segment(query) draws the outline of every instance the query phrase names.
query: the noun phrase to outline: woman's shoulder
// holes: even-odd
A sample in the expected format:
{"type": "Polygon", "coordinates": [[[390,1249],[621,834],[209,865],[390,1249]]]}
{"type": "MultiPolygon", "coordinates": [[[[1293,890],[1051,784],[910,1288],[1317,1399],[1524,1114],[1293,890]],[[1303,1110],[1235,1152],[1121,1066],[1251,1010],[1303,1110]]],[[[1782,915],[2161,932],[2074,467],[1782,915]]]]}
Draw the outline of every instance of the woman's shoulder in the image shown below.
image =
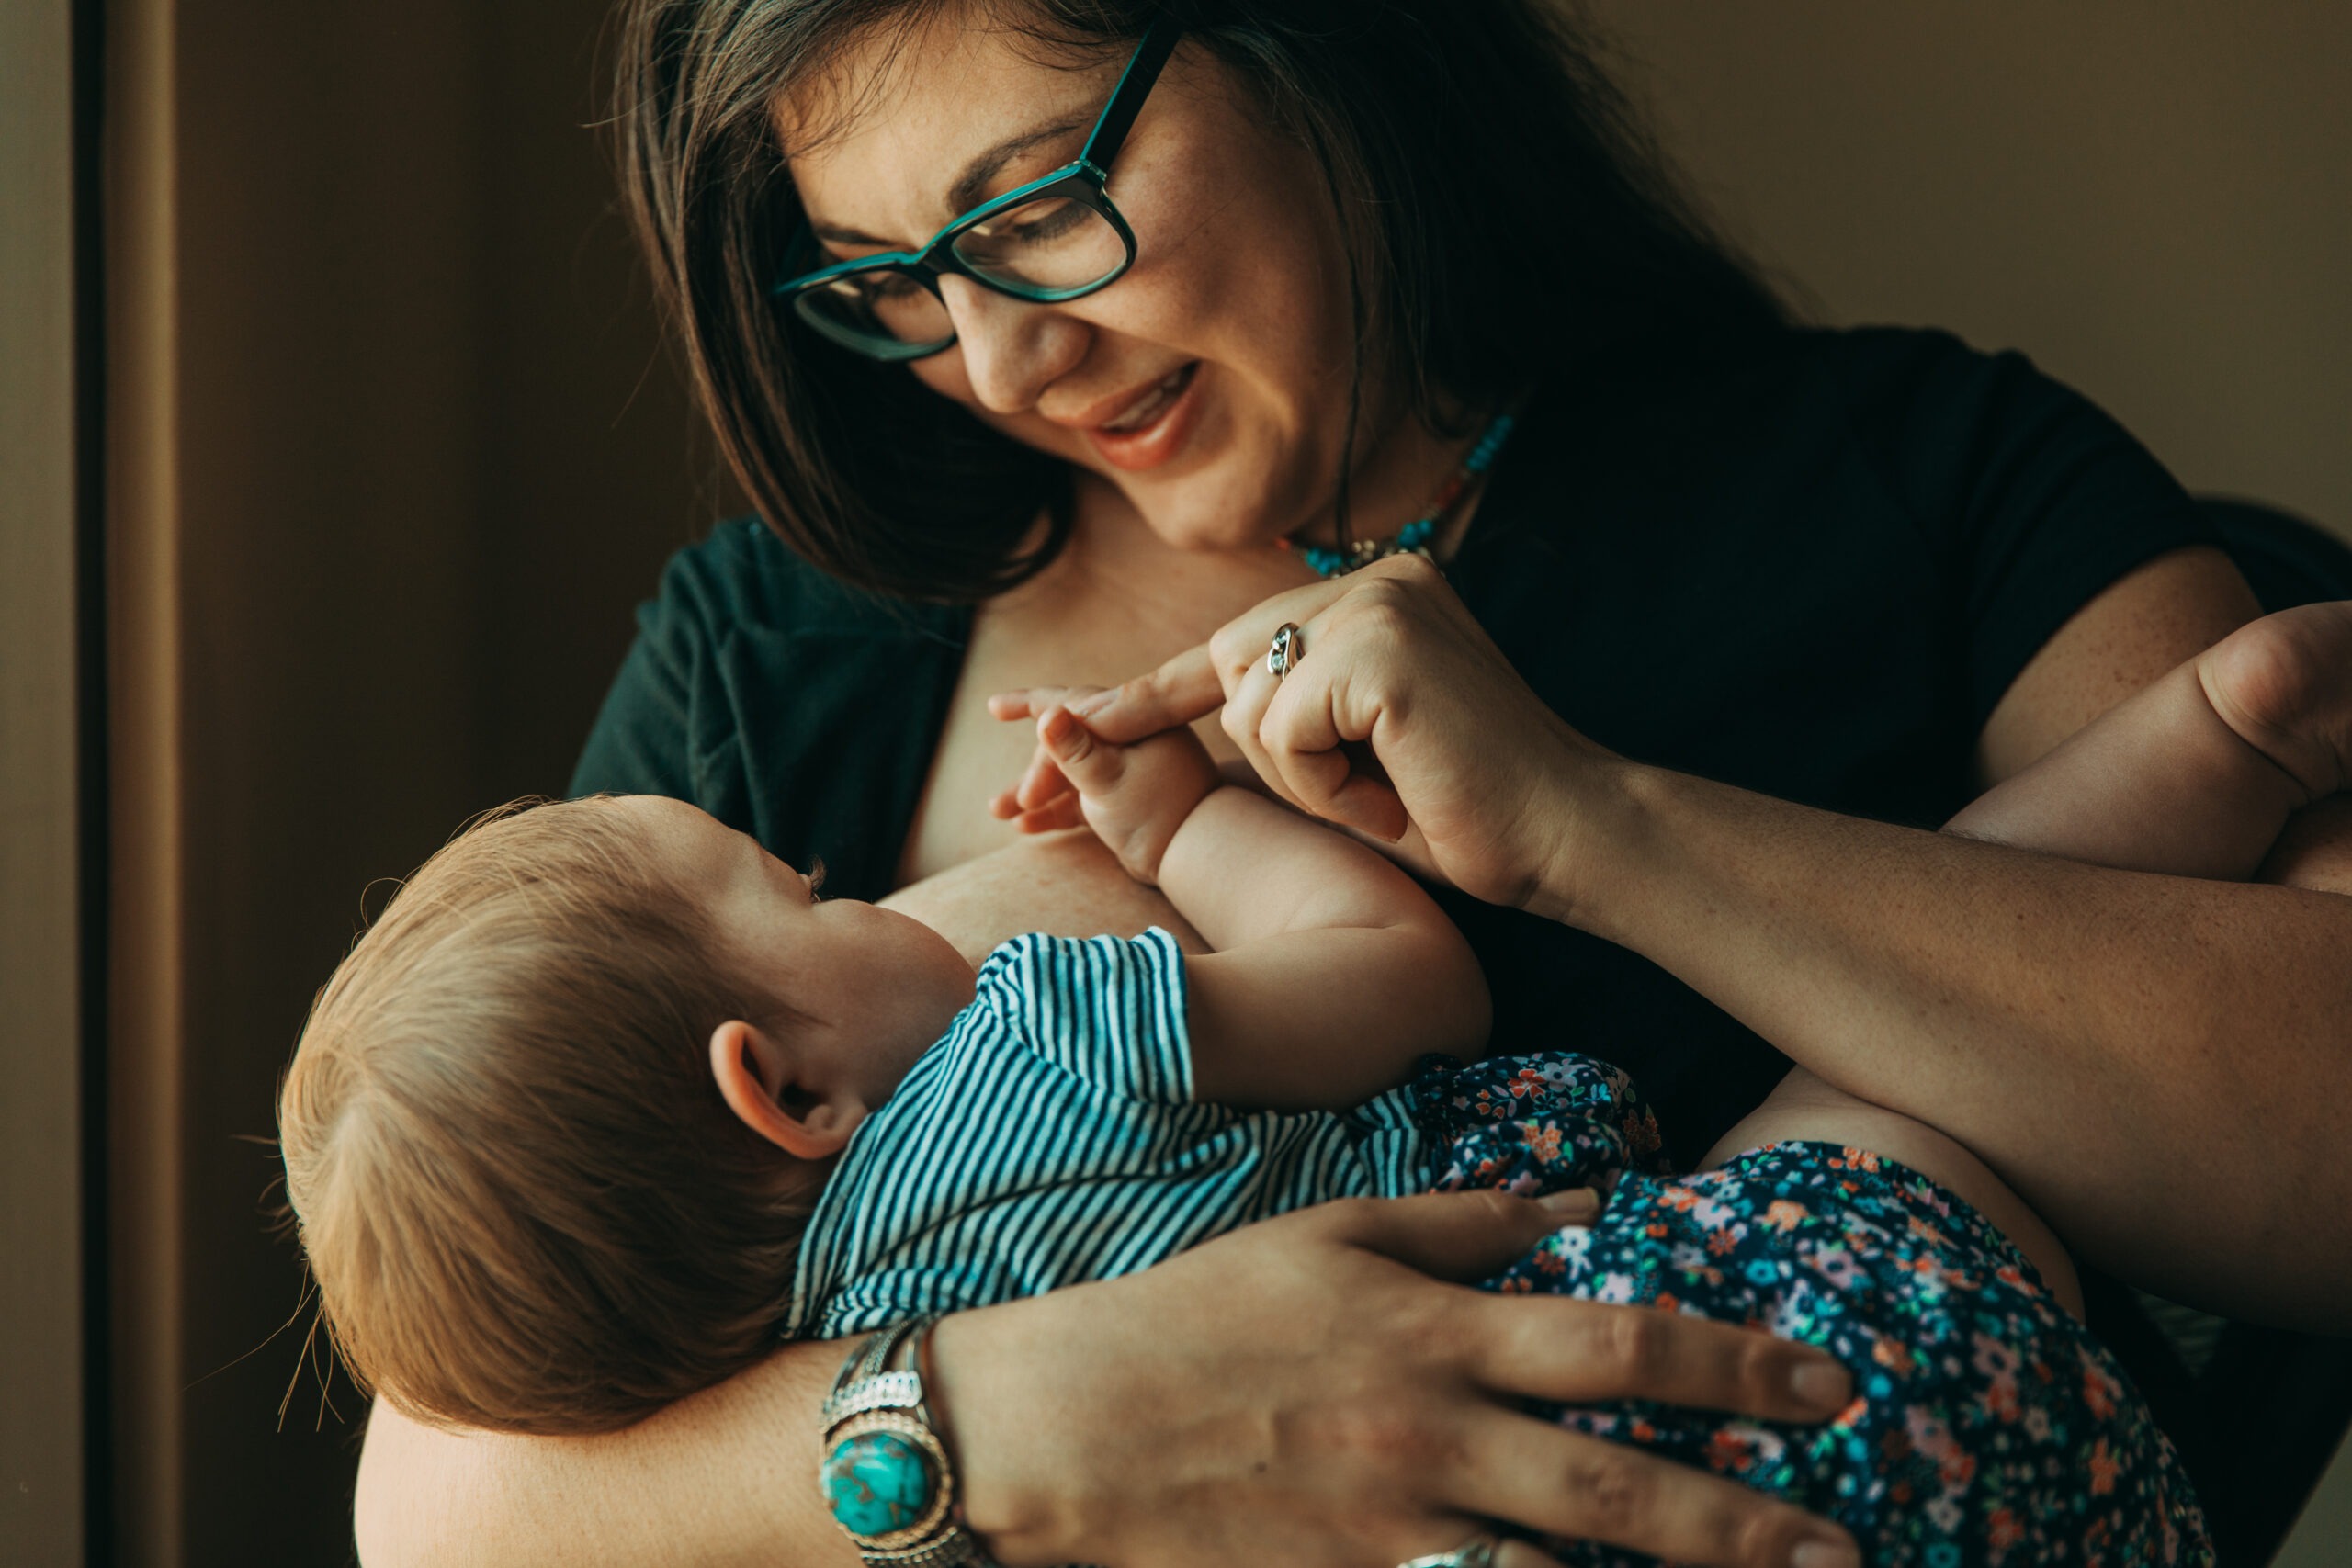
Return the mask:
{"type": "Polygon", "coordinates": [[[1878,438],[1942,418],[1982,418],[2000,412],[2005,400],[2041,398],[2081,404],[2084,400],[2015,349],[1983,350],[1946,329],[1896,325],[1800,326],[1720,339],[1634,341],[1614,346],[1537,389],[1523,423],[1600,420],[1626,428],[1662,423],[1687,436],[1701,433],[1709,418],[1778,429],[1811,422],[1835,428],[1853,420],[1866,437],[1878,438]]]}
{"type": "Polygon", "coordinates": [[[1964,800],[1968,750],[1995,702],[2056,627],[2110,584],[2157,554],[2210,537],[2200,512],[2163,467],[2110,418],[2016,353],[1984,353],[1948,333],[1902,328],[1792,329],[1737,343],[1622,350],[1551,388],[1511,439],[1453,570],[1464,598],[1522,671],[1587,733],[1625,752],[1813,804],[1909,820],[1932,820],[1964,800]]]}
{"type": "Polygon", "coordinates": [[[959,666],[968,615],[955,607],[889,600],[841,585],[796,558],[755,520],[734,519],[671,558],[655,597],[639,607],[637,637],[614,682],[574,773],[570,792],[658,793],[690,801],[797,864],[821,855],[851,896],[876,897],[887,889],[922,776],[904,764],[934,734],[959,666]]]}
{"type": "Polygon", "coordinates": [[[2170,538],[2188,528],[2195,504],[2157,461],[2106,412],[2015,350],[1986,352],[1945,331],[1908,327],[1791,328],[1732,341],[1624,345],[1565,375],[1530,401],[1491,498],[1503,524],[1540,537],[1613,514],[1685,547],[1731,532],[1752,546],[1777,523],[1790,531],[1776,542],[1798,552],[1908,543],[1948,570],[1968,573],[2026,536],[2094,518],[2107,531],[2170,538]]]}
{"type": "Polygon", "coordinates": [[[842,584],[794,555],[757,517],[740,517],[722,522],[706,537],[675,552],[664,568],[657,595],[639,608],[639,626],[648,635],[714,639],[752,631],[797,633],[932,637],[960,644],[963,616],[952,607],[894,599],[842,584]]]}

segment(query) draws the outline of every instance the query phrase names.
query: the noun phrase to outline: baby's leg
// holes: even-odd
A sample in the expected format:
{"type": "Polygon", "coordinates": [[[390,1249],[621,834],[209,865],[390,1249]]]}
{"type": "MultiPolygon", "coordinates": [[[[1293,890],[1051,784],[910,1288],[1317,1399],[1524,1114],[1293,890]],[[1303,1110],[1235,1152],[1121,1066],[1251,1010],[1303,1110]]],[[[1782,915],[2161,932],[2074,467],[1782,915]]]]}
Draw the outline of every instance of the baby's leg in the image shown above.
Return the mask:
{"type": "MultiPolygon", "coordinates": [[[[2352,602],[2303,607],[2254,622],[2123,704],[1955,818],[1949,831],[2128,869],[2233,879],[2251,877],[2293,810],[2352,784],[2352,602]]],[[[1927,1123],[1857,1099],[1798,1068],[1711,1151],[1702,1163],[1709,1168],[1766,1142],[1805,1138],[1847,1143],[1905,1162],[1969,1200],[2032,1258],[2062,1302],[2079,1314],[2079,1291],[2060,1242],[2018,1197],[1968,1149],[1927,1123]]]]}
{"type": "Polygon", "coordinates": [[[2105,715],[2042,759],[1973,803],[1948,824],[1948,831],[2125,869],[2233,880],[2251,878],[2293,811],[2352,784],[2352,601],[2303,606],[2252,623],[2105,715]]]}

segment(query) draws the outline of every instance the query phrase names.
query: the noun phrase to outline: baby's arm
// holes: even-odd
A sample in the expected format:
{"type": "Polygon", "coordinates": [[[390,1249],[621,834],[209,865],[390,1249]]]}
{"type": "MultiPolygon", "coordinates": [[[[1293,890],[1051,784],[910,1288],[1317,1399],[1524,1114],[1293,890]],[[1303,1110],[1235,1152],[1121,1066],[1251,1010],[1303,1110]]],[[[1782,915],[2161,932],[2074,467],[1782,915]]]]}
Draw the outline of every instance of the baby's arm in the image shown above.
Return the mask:
{"type": "Polygon", "coordinates": [[[1477,1055],[1484,1048],[1491,1013],[1483,975],[1462,935],[1411,879],[1373,851],[1257,795],[1222,784],[1204,750],[1188,730],[1172,731],[1128,747],[1100,741],[1061,706],[1059,693],[1035,693],[997,705],[1001,716],[1036,712],[1041,749],[1077,792],[1087,822],[1137,880],[1157,885],[1216,951],[1188,961],[1189,1021],[1197,1098],[1220,1103],[1276,1109],[1345,1109],[1396,1086],[1425,1053],[1477,1055]]]}

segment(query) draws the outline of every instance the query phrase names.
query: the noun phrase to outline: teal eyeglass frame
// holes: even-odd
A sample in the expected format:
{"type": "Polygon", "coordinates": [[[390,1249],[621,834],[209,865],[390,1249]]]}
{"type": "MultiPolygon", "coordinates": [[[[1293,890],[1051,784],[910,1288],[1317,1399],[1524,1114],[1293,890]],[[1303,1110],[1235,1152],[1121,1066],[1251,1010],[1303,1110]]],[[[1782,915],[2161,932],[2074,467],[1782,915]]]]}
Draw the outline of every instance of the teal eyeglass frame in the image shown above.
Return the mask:
{"type": "MultiPolygon", "coordinates": [[[[1146,30],[1075,162],[985,202],[952,220],[918,251],[876,254],[779,279],[770,292],[790,302],[799,319],[829,340],[869,358],[887,363],[904,363],[943,352],[957,341],[954,333],[935,342],[886,345],[850,333],[799,301],[841,277],[865,272],[889,271],[910,278],[944,303],[937,279],[953,273],[991,291],[1032,303],[1058,303],[1091,295],[1117,281],[1133,265],[1138,249],[1132,230],[1106,194],[1109,170],[1182,32],[1182,26],[1162,14],[1146,30]],[[1057,289],[1031,289],[985,277],[957,256],[953,243],[967,231],[1011,208],[1048,196],[1073,198],[1102,218],[1124,243],[1125,258],[1106,276],[1077,287],[1057,289]]],[[[813,245],[813,233],[805,221],[785,258],[788,267],[813,245]]]]}

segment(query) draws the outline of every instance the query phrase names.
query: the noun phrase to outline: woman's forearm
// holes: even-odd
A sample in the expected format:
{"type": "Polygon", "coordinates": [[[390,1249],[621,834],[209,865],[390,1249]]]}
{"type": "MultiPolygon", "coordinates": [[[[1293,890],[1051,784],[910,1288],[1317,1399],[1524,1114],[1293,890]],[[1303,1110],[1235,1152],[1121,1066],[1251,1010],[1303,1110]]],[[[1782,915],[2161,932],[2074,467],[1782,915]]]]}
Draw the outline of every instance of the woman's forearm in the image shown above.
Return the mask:
{"type": "Polygon", "coordinates": [[[2352,898],[2322,892],[2141,875],[1838,816],[1654,769],[1622,766],[1597,802],[1583,801],[1535,906],[1657,961],[1838,1088],[1928,1121],[1968,1144],[2042,1212],[2086,1258],[2153,1288],[2235,1314],[2346,1325],[2352,1277],[2352,1166],[2342,1142],[2352,1089],[2352,898]]]}
{"type": "Polygon", "coordinates": [[[413,1423],[379,1400],[369,1420],[354,1511],[357,1544],[365,1568],[514,1568],[593,1562],[624,1568],[857,1568],[857,1555],[819,1504],[815,1483],[819,1405],[842,1357],[839,1346],[813,1343],[785,1348],[762,1365],[619,1433],[592,1438],[549,1438],[445,1431],[413,1423]]]}

